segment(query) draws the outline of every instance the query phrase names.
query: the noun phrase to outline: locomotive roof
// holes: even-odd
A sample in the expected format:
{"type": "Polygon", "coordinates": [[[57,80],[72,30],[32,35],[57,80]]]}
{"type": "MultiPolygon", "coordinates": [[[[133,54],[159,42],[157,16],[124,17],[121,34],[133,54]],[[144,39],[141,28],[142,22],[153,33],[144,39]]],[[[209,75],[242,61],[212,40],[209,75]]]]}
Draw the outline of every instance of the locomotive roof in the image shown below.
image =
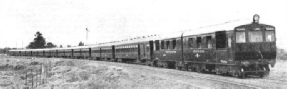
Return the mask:
{"type": "Polygon", "coordinates": [[[181,32],[174,32],[170,34],[165,34],[161,35],[161,38],[164,39],[168,39],[181,37],[182,33],[184,37],[186,36],[201,35],[211,33],[215,33],[217,31],[227,31],[234,30],[234,28],[243,24],[246,24],[251,22],[253,20],[249,19],[250,20],[246,19],[242,19],[242,20],[229,21],[224,23],[218,24],[202,27],[197,28],[183,31],[181,32]]]}

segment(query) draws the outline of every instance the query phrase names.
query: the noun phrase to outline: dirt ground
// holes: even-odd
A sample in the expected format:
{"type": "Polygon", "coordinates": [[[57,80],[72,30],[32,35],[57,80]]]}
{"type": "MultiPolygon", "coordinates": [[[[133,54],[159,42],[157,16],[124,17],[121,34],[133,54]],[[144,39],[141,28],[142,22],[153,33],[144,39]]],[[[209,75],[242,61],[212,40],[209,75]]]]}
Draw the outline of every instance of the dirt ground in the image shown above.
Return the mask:
{"type": "Polygon", "coordinates": [[[15,57],[8,57],[2,55],[0,61],[2,61],[0,65],[0,89],[31,89],[32,87],[36,89],[136,89],[157,88],[166,89],[180,89],[178,88],[190,89],[197,88],[195,89],[204,88],[208,88],[203,86],[199,86],[182,82],[173,81],[152,75],[140,74],[132,70],[128,70],[124,68],[111,65],[101,64],[84,60],[65,59],[51,58],[45,58],[15,57]]]}
{"type": "Polygon", "coordinates": [[[287,60],[277,60],[276,64],[275,64],[274,68],[271,68],[271,70],[270,74],[267,78],[267,79],[271,79],[284,81],[287,82],[287,60]]]}
{"type": "MultiPolygon", "coordinates": [[[[241,81],[246,82],[250,81],[255,83],[267,80],[287,82],[287,68],[286,61],[279,60],[276,64],[271,70],[270,76],[266,77],[266,79],[259,80],[257,79],[247,79],[245,80],[227,77],[224,77],[217,75],[194,73],[183,71],[159,68],[155,68],[146,66],[129,64],[108,62],[98,61],[78,60],[74,59],[50,58],[42,58],[20,57],[12,57],[8,56],[0,55],[0,89],[32,89],[30,88],[38,89],[216,89],[220,88],[227,89],[233,87],[223,83],[219,83],[215,81],[210,81],[203,79],[194,77],[196,76],[209,77],[219,76],[222,80],[232,79],[232,81],[241,81]]],[[[276,84],[280,87],[267,87],[270,88],[279,88],[284,89],[285,85],[276,84]]],[[[269,85],[273,85],[271,81],[269,85]]]]}

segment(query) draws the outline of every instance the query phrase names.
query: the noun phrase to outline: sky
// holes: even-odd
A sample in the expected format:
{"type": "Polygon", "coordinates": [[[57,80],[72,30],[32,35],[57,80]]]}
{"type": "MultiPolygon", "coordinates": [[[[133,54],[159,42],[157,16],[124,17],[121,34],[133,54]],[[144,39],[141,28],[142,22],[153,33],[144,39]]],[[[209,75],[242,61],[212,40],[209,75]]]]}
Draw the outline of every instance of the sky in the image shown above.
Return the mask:
{"type": "Polygon", "coordinates": [[[57,45],[63,45],[63,47],[70,45],[74,46],[78,45],[81,41],[87,44],[93,44],[120,40],[142,36],[157,34],[168,34],[185,30],[221,23],[228,21],[246,19],[250,19],[250,23],[254,14],[260,14],[260,23],[272,25],[276,27],[277,46],[281,48],[287,49],[287,37],[286,32],[287,34],[287,0],[0,0],[0,48],[8,47],[25,48],[29,43],[33,41],[34,35],[37,31],[41,32],[46,39],[46,42],[51,42],[57,45]],[[89,31],[87,35],[86,27],[89,31]],[[85,40],[87,36],[89,40],[85,40]]]}

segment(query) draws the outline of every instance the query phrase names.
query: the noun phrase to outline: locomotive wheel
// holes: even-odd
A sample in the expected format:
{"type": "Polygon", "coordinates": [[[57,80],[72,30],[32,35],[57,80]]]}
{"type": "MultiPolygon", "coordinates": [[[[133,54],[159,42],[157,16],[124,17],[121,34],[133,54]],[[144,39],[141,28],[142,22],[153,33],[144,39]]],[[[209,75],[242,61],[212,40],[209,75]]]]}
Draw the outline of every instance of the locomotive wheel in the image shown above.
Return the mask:
{"type": "Polygon", "coordinates": [[[246,78],[245,77],[245,73],[240,73],[238,77],[242,79],[246,78]]]}
{"type": "Polygon", "coordinates": [[[185,64],[182,68],[183,71],[187,71],[188,69],[188,65],[185,64]]]}
{"type": "Polygon", "coordinates": [[[158,60],[154,60],[152,64],[154,65],[152,66],[158,67],[158,60]]]}
{"type": "Polygon", "coordinates": [[[266,73],[262,72],[260,74],[259,72],[259,77],[262,78],[266,75],[264,74],[266,73]]]}
{"type": "Polygon", "coordinates": [[[181,70],[181,66],[178,65],[178,63],[175,64],[175,69],[177,70],[181,70]]]}
{"type": "Polygon", "coordinates": [[[192,66],[191,65],[187,65],[187,70],[189,71],[193,71],[192,66]]]}
{"type": "Polygon", "coordinates": [[[175,68],[176,70],[180,70],[179,66],[176,65],[175,68]]]}
{"type": "Polygon", "coordinates": [[[202,68],[196,67],[195,71],[198,72],[202,72],[201,69],[202,68]]]}
{"type": "Polygon", "coordinates": [[[163,67],[166,68],[168,68],[168,64],[167,63],[163,63],[163,67]]]}
{"type": "Polygon", "coordinates": [[[122,59],[118,59],[117,63],[118,62],[122,62],[122,59]]]}

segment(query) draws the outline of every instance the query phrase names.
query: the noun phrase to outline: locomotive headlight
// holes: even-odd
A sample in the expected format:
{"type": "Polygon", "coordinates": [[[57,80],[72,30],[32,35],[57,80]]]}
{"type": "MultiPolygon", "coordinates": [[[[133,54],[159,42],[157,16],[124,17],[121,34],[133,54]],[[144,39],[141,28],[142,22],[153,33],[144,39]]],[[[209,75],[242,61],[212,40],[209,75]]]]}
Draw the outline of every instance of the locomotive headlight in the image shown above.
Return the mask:
{"type": "Polygon", "coordinates": [[[257,14],[256,13],[253,17],[254,24],[255,23],[259,23],[260,16],[257,14]]]}
{"type": "Polygon", "coordinates": [[[247,61],[244,61],[240,63],[243,64],[241,65],[247,66],[251,63],[247,61]]]}

